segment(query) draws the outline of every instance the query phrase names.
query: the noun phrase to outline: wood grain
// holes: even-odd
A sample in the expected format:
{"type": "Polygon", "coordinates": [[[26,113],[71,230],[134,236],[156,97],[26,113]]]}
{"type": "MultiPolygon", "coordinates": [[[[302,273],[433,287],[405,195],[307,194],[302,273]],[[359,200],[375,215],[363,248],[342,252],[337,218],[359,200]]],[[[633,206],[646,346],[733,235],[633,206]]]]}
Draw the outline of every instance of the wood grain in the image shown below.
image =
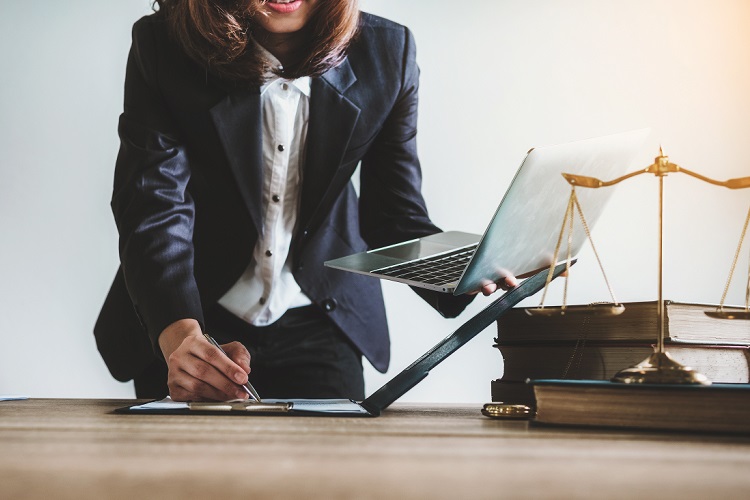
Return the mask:
{"type": "Polygon", "coordinates": [[[390,498],[631,498],[639,495],[693,498],[741,497],[750,491],[750,437],[568,429],[535,426],[523,421],[497,421],[481,416],[479,406],[415,405],[398,404],[378,418],[117,415],[113,409],[135,403],[131,400],[72,400],[36,399],[0,403],[0,499],[48,498],[81,499],[183,498],[390,498]]]}

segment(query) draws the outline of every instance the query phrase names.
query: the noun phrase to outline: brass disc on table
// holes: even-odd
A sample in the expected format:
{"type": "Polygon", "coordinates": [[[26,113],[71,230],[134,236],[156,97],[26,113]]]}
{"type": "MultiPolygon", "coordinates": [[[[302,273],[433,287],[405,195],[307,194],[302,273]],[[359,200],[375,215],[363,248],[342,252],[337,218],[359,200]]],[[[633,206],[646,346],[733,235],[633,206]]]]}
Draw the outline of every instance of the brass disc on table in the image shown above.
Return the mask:
{"type": "Polygon", "coordinates": [[[532,416],[531,409],[529,406],[518,404],[507,404],[500,402],[496,402],[494,403],[488,403],[484,405],[481,411],[484,416],[496,419],[527,419],[532,416]]]}

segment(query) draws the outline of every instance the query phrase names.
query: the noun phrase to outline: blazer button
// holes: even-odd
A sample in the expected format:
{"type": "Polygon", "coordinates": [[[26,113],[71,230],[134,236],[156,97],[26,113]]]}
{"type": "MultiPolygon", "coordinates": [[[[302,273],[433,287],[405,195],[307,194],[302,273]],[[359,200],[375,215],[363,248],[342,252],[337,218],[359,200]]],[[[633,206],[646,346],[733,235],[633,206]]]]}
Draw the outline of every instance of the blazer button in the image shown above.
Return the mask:
{"type": "Polygon", "coordinates": [[[337,302],[336,299],[332,298],[327,298],[329,299],[324,299],[321,304],[323,310],[327,312],[331,312],[335,310],[337,306],[337,302]]]}

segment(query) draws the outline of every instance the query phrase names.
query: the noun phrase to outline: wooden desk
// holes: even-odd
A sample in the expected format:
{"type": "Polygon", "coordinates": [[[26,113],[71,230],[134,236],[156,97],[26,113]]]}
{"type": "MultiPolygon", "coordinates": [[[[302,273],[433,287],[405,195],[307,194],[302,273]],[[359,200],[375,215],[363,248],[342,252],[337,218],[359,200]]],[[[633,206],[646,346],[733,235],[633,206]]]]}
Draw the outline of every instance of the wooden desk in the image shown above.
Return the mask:
{"type": "Polygon", "coordinates": [[[692,498],[746,498],[750,489],[750,438],[733,436],[644,433],[582,430],[529,426],[527,422],[490,420],[480,414],[479,407],[434,405],[396,405],[379,418],[114,415],[111,410],[134,403],[126,400],[33,400],[0,403],[0,498],[138,499],[143,498],[329,498],[530,498],[549,497],[632,498],[639,495],[692,498]]]}

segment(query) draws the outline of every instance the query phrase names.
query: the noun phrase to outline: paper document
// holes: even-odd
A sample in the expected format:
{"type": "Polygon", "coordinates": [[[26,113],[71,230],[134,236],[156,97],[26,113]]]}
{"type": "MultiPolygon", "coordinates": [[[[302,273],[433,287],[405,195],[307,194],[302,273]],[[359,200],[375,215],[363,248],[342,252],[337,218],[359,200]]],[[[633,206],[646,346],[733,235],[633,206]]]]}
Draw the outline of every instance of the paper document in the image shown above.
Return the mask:
{"type": "Polygon", "coordinates": [[[155,401],[141,405],[132,406],[130,409],[133,410],[184,410],[189,408],[189,407],[187,402],[178,402],[174,401],[169,396],[159,401],[155,401]]]}
{"type": "MultiPolygon", "coordinates": [[[[349,400],[343,399],[264,399],[262,403],[290,403],[292,409],[303,411],[348,412],[363,412],[362,408],[357,404],[349,400]]],[[[161,400],[130,407],[131,410],[185,410],[190,408],[189,403],[174,401],[168,396],[161,400]]],[[[234,400],[230,402],[244,402],[250,404],[254,404],[247,400],[234,400]]]]}

